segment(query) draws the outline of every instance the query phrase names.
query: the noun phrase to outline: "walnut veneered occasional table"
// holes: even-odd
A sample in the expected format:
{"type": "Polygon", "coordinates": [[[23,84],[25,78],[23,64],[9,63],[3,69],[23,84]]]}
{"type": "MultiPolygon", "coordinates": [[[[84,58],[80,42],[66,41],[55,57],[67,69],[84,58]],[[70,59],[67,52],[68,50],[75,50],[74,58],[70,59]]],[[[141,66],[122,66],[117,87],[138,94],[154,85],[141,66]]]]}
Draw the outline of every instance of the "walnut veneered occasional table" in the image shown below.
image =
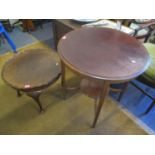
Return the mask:
{"type": "Polygon", "coordinates": [[[149,66],[150,60],[148,53],[141,43],[140,43],[134,38],[122,32],[115,30],[107,28],[94,28],[80,28],[70,32],[63,36],[59,42],[58,46],[58,50],[62,63],[62,86],[67,89],[65,78],[65,67],[71,68],[71,70],[85,78],[93,80],[100,81],[103,86],[100,93],[98,105],[93,124],[93,127],[95,127],[102,105],[106,96],[109,91],[109,87],[111,83],[116,83],[127,82],[143,73],[147,68],[149,66]]]}
{"type": "Polygon", "coordinates": [[[39,97],[43,90],[52,84],[60,77],[61,71],[60,65],[53,58],[52,51],[48,51],[45,49],[31,49],[20,53],[18,53],[4,65],[2,72],[2,77],[5,82],[10,86],[17,90],[18,96],[21,96],[20,91],[21,91],[25,92],[28,96],[32,97],[38,104],[41,112],[43,108],[39,99],[39,97]]]}

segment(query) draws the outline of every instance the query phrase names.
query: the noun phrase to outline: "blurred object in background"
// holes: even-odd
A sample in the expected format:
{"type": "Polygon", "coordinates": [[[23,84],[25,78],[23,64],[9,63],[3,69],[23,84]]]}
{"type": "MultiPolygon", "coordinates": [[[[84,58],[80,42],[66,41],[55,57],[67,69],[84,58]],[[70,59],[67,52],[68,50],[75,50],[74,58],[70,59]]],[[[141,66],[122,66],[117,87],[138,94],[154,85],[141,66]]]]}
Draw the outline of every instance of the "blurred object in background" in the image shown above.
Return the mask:
{"type": "Polygon", "coordinates": [[[34,31],[35,29],[34,23],[33,23],[32,19],[21,19],[22,23],[23,31],[26,32],[34,31]]]}
{"type": "Polygon", "coordinates": [[[12,32],[12,27],[10,23],[9,19],[0,19],[0,21],[3,25],[7,32],[12,32]]]}

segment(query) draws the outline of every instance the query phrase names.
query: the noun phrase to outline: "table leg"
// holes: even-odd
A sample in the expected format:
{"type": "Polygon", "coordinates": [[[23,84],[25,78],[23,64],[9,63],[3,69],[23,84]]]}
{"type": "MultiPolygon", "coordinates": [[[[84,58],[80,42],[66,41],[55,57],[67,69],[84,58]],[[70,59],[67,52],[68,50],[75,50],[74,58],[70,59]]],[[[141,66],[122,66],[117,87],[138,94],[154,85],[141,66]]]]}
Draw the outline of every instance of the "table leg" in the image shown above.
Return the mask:
{"type": "Polygon", "coordinates": [[[61,73],[61,85],[64,89],[66,93],[67,90],[78,90],[79,88],[79,86],[72,87],[74,86],[71,87],[67,86],[66,79],[66,68],[65,64],[61,61],[61,70],[62,68],[61,73]]]}
{"type": "Polygon", "coordinates": [[[19,90],[15,90],[17,91],[17,96],[20,97],[22,96],[21,92],[19,90]]]}
{"type": "Polygon", "coordinates": [[[63,98],[66,99],[67,90],[66,87],[66,70],[65,65],[61,60],[61,85],[63,89],[64,93],[63,94],[63,98]]]}
{"type": "Polygon", "coordinates": [[[94,128],[96,125],[96,123],[98,119],[102,106],[105,100],[107,93],[108,95],[109,89],[109,85],[110,85],[108,81],[105,81],[103,87],[103,89],[102,89],[98,99],[98,102],[96,111],[95,116],[92,127],[94,128]]]}
{"type": "Polygon", "coordinates": [[[95,99],[94,110],[96,116],[96,114],[98,103],[98,99],[95,99]]]}
{"type": "Polygon", "coordinates": [[[65,75],[66,77],[66,70],[65,65],[61,60],[61,67],[62,71],[60,72],[62,72],[61,79],[61,85],[64,89],[66,85],[65,75]]]}
{"type": "Polygon", "coordinates": [[[43,91],[40,91],[36,92],[30,92],[26,94],[31,97],[35,100],[39,107],[40,111],[40,112],[44,111],[44,110],[41,103],[39,98],[42,92],[43,91]]]}

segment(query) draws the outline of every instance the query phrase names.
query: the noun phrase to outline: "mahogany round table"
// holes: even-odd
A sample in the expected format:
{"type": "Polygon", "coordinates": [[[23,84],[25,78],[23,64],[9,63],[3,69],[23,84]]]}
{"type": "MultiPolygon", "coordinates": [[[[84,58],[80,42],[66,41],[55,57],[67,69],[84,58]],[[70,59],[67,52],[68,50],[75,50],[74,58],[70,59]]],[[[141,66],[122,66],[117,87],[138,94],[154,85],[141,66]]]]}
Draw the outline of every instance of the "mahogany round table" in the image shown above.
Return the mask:
{"type": "Polygon", "coordinates": [[[98,28],[92,27],[90,28],[80,28],[70,32],[63,36],[59,42],[58,46],[58,50],[62,63],[62,85],[65,89],[66,86],[65,77],[65,68],[66,66],[78,74],[87,78],[92,78],[90,79],[102,81],[103,85],[100,95],[99,99],[99,103],[97,108],[97,112],[94,119],[93,126],[95,126],[102,106],[105,98],[109,90],[110,83],[117,83],[130,81],[131,79],[135,78],[144,72],[148,67],[150,62],[150,58],[144,46],[133,37],[129,36],[122,32],[113,29],[105,28],[98,28]]]}

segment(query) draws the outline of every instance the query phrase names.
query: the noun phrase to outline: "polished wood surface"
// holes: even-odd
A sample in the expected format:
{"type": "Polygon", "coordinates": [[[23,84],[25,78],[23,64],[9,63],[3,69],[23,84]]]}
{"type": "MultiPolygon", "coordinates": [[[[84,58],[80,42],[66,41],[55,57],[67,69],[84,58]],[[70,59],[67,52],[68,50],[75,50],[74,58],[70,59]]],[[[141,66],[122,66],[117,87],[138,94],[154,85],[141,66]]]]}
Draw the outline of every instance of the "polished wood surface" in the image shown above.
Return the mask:
{"type": "Polygon", "coordinates": [[[128,80],[136,77],[141,74],[145,71],[149,64],[150,60],[149,56],[146,50],[135,38],[131,37],[126,34],[112,29],[104,28],[82,28],[75,30],[62,37],[57,48],[61,58],[67,66],[79,73],[86,76],[98,79],[114,81],[128,80]]]}
{"type": "Polygon", "coordinates": [[[5,81],[13,87],[17,89],[27,91],[32,90],[39,89],[53,82],[56,77],[60,74],[60,66],[53,58],[51,52],[47,51],[43,49],[32,49],[34,50],[29,50],[22,53],[17,54],[5,64],[4,69],[3,67],[2,75],[5,81]]]}

